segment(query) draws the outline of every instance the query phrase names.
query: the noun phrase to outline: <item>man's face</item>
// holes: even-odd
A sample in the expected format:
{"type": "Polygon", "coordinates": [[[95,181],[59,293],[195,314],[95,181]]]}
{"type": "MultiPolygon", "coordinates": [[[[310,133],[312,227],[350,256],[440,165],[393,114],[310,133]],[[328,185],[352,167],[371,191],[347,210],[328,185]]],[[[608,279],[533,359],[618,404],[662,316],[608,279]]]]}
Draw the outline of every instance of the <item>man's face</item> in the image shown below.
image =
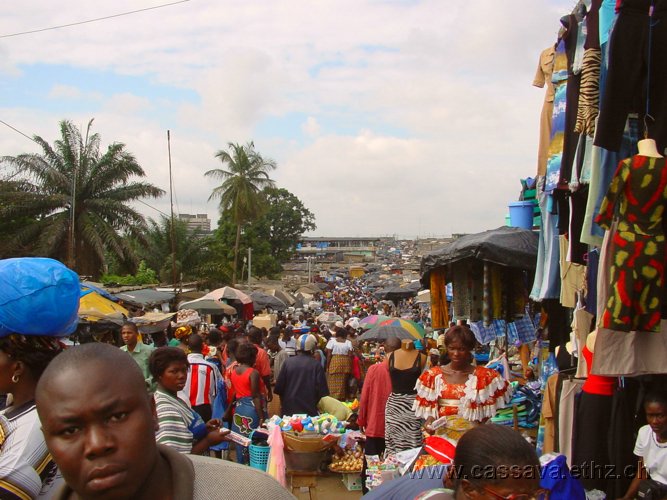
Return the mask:
{"type": "Polygon", "coordinates": [[[147,394],[143,387],[132,383],[131,377],[120,373],[114,373],[109,365],[101,366],[87,363],[77,369],[67,369],[48,382],[48,389],[39,402],[39,412],[46,444],[68,485],[83,498],[110,499],[135,497],[158,460],[155,438],[156,418],[147,394]]]}
{"type": "Polygon", "coordinates": [[[121,337],[125,345],[133,349],[136,345],[138,340],[138,333],[135,329],[127,325],[122,327],[121,332],[121,337]]]}

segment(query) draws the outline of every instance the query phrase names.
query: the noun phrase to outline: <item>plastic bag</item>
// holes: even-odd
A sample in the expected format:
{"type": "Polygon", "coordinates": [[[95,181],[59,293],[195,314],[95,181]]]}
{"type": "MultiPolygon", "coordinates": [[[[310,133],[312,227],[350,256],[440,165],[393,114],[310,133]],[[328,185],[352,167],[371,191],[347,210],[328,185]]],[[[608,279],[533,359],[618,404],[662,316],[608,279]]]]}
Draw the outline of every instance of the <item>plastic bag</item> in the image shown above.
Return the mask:
{"type": "Polygon", "coordinates": [[[72,334],[76,329],[78,322],[78,313],[80,294],[80,285],[78,275],[58,261],[46,258],[13,258],[0,261],[0,337],[15,333],[27,335],[52,336],[58,337],[72,334]]]}

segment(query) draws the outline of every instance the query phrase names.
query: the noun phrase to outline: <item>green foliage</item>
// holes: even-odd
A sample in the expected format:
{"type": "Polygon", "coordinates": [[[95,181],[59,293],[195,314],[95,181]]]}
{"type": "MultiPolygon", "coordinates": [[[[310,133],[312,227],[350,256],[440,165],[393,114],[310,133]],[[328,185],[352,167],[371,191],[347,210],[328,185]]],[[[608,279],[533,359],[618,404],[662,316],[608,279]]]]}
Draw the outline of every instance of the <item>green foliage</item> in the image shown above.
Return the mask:
{"type": "Polygon", "coordinates": [[[145,261],[142,260],[139,264],[137,272],[135,275],[127,275],[123,276],[110,274],[105,274],[100,277],[101,282],[106,285],[110,285],[114,284],[126,286],[156,284],[160,282],[155,271],[147,266],[145,261]]]}
{"type": "Polygon", "coordinates": [[[312,212],[305,207],[300,199],[286,189],[270,187],[266,188],[262,192],[267,208],[264,214],[251,224],[256,233],[265,239],[269,244],[272,256],[280,263],[287,261],[292,255],[301,236],[305,233],[316,229],[315,218],[312,212]]]}
{"type": "Polygon", "coordinates": [[[7,156],[0,158],[0,163],[9,169],[11,176],[0,184],[0,220],[11,222],[0,227],[0,238],[3,242],[2,253],[53,257],[68,264],[82,275],[98,276],[105,263],[105,254],[112,253],[120,263],[130,262],[136,264],[138,260],[129,242],[128,236],[141,240],[146,228],[144,217],[128,204],[140,198],[161,196],[164,192],[151,184],[133,180],[146,174],[131,153],[127,152],[124,144],[115,143],[102,150],[100,135],[91,133],[92,119],[88,124],[84,136],[76,126],[65,120],[60,123],[61,138],[51,145],[37,135],[34,139],[42,149],[42,154],[25,153],[14,157],[7,156]]]}
{"type": "MultiPolygon", "coordinates": [[[[263,214],[256,220],[245,225],[239,241],[239,254],[245,256],[248,252],[248,248],[252,248],[252,274],[256,276],[277,277],[282,270],[282,264],[290,258],[302,233],[316,229],[314,216],[297,197],[285,189],[271,187],[263,189],[262,194],[265,205],[263,214]]],[[[215,254],[222,259],[230,260],[233,256],[233,252],[236,236],[236,226],[231,215],[224,211],[214,235],[214,239],[217,250],[215,254]]],[[[240,279],[246,279],[245,273],[240,279]]]]}
{"type": "Polygon", "coordinates": [[[232,282],[236,282],[241,233],[243,225],[257,219],[262,213],[264,206],[261,202],[261,189],[274,186],[274,182],[269,178],[269,172],[277,167],[276,163],[272,160],[261,156],[255,149],[254,143],[250,142],[245,145],[236,144],[229,142],[227,151],[221,150],[215,155],[227,169],[215,169],[207,171],[205,175],[221,181],[221,185],[213,189],[210,199],[220,199],[220,206],[221,212],[231,218],[236,226],[236,235],[234,247],[234,262],[232,270],[232,282]]]}
{"type": "MultiPolygon", "coordinates": [[[[174,219],[175,266],[177,279],[187,281],[200,279],[206,276],[201,272],[205,262],[208,258],[208,246],[210,238],[197,232],[189,232],[185,221],[174,219]]],[[[162,215],[158,221],[149,218],[148,227],[143,242],[136,241],[135,251],[152,268],[158,270],[161,282],[168,283],[173,282],[173,272],[172,263],[173,259],[171,235],[171,218],[162,215]]]]}

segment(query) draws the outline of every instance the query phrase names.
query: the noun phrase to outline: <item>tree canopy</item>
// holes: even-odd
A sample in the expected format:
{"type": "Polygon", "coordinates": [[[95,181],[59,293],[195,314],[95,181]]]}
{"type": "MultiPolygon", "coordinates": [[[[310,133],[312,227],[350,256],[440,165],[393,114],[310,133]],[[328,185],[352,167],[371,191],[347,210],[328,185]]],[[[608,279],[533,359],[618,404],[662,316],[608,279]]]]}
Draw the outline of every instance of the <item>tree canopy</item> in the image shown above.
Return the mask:
{"type": "Polygon", "coordinates": [[[261,190],[266,187],[272,187],[275,183],[269,176],[269,172],[277,167],[275,161],[264,157],[256,151],[253,141],[243,145],[229,142],[227,151],[223,150],[218,151],[215,155],[227,169],[220,168],[207,171],[205,175],[223,182],[213,190],[209,199],[219,199],[221,212],[230,217],[236,226],[236,236],[234,248],[234,261],[232,273],[232,282],[236,281],[238,266],[239,249],[242,226],[247,223],[256,220],[261,214],[264,206],[261,202],[261,190]]]}
{"type": "MultiPolygon", "coordinates": [[[[174,225],[175,259],[177,276],[187,281],[203,278],[202,267],[208,257],[208,239],[196,231],[189,231],[186,223],[179,219],[174,219],[174,225]]],[[[158,221],[148,219],[148,227],[145,238],[145,244],[137,245],[136,253],[145,261],[149,268],[156,269],[162,282],[170,283],[172,279],[172,255],[171,232],[171,218],[162,215],[158,221]]]]}
{"type": "MultiPolygon", "coordinates": [[[[252,275],[274,277],[282,271],[282,264],[290,258],[302,234],[316,228],[314,215],[303,204],[297,197],[286,189],[270,187],[265,189],[261,192],[265,210],[256,220],[245,225],[240,240],[239,253],[246,256],[248,248],[252,248],[252,275]]],[[[235,239],[235,225],[227,212],[223,213],[214,237],[219,249],[229,249],[227,254],[220,255],[222,259],[232,257],[231,249],[235,239]]]]}
{"type": "Polygon", "coordinates": [[[14,221],[3,226],[3,253],[15,255],[31,255],[52,257],[63,261],[82,275],[98,276],[105,261],[105,253],[109,252],[120,261],[139,262],[126,236],[142,239],[146,228],[145,218],[128,204],[141,198],[162,196],[164,191],[149,183],[133,180],[146,175],[132,154],[125,150],[125,144],[113,143],[102,152],[100,135],[91,133],[93,119],[88,124],[84,137],[78,127],[65,120],[60,123],[61,138],[50,144],[37,135],[33,140],[43,149],[40,154],[27,153],[16,156],[1,157],[0,162],[14,171],[12,177],[0,183],[0,220],[14,221]]]}

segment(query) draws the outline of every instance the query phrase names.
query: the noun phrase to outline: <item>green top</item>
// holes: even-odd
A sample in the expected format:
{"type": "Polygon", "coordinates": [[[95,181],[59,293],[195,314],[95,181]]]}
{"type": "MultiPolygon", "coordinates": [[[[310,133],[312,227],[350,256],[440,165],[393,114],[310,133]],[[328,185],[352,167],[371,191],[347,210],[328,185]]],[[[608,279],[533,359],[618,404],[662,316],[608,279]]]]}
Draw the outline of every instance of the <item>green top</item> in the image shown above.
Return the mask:
{"type": "Polygon", "coordinates": [[[120,349],[129,353],[142,371],[146,384],[147,389],[151,392],[155,392],[156,385],[153,381],[149,369],[149,358],[154,349],[148,345],[138,342],[133,351],[129,351],[126,345],[122,346],[120,349]]]}

